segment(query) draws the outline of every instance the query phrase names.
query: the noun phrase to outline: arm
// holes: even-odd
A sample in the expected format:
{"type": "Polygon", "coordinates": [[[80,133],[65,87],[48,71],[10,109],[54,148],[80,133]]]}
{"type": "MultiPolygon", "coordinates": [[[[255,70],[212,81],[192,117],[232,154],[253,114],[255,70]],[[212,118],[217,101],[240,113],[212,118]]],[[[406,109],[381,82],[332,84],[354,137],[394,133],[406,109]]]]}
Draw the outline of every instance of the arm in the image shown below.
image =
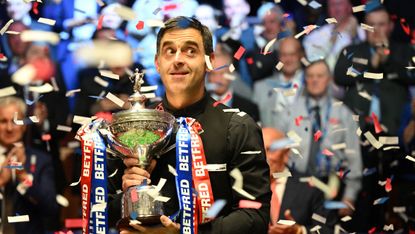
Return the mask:
{"type": "Polygon", "coordinates": [[[239,169],[243,176],[243,189],[255,197],[257,202],[263,203],[260,209],[254,209],[238,208],[239,200],[248,200],[233,190],[233,212],[225,216],[219,217],[212,221],[210,226],[211,230],[201,230],[201,233],[266,233],[268,228],[269,218],[270,197],[271,197],[269,177],[269,169],[265,159],[265,152],[260,128],[256,124],[248,115],[241,117],[234,113],[229,125],[227,139],[229,147],[229,152],[233,154],[229,166],[229,171],[235,168],[239,169]],[[240,154],[245,151],[261,151],[261,154],[240,154]]]}
{"type": "Polygon", "coordinates": [[[355,84],[357,77],[355,78],[352,77],[347,75],[347,72],[348,68],[352,66],[352,60],[347,58],[347,53],[344,51],[349,51],[350,49],[349,48],[351,47],[346,47],[348,48],[343,49],[338,58],[334,71],[334,80],[337,85],[344,86],[352,86],[355,84]]]}

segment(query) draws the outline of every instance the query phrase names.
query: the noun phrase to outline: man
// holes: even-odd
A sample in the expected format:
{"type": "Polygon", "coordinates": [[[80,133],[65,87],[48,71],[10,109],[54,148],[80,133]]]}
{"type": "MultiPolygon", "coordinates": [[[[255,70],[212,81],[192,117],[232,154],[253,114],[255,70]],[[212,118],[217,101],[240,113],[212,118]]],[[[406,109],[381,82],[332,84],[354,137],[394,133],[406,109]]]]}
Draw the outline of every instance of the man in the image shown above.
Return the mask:
{"type": "Polygon", "coordinates": [[[40,151],[28,147],[21,143],[26,127],[25,125],[18,125],[13,121],[18,120],[23,120],[25,116],[26,107],[23,101],[15,97],[5,97],[0,99],[0,144],[2,163],[3,167],[0,175],[2,188],[3,197],[1,206],[2,218],[2,233],[44,233],[45,229],[43,223],[43,219],[57,215],[58,208],[54,183],[54,178],[52,162],[50,156],[40,151]],[[9,216],[28,215],[30,221],[26,222],[11,223],[7,222],[9,216]],[[9,166],[23,165],[23,169],[14,169],[9,166]]]}
{"type": "MultiPolygon", "coordinates": [[[[194,118],[199,122],[204,131],[200,136],[203,142],[207,165],[222,165],[222,169],[218,169],[209,173],[214,200],[224,199],[228,202],[213,221],[199,225],[199,233],[266,233],[269,220],[269,202],[271,194],[269,188],[269,171],[265,158],[263,144],[260,129],[252,119],[246,114],[225,112],[225,105],[212,106],[215,101],[209,97],[205,90],[205,74],[207,70],[205,63],[205,55],[209,55],[211,62],[214,58],[211,35],[208,29],[193,18],[177,17],[165,22],[165,27],[161,29],[158,35],[155,63],[166,89],[166,94],[163,102],[157,105],[157,109],[170,112],[176,117],[185,116],[194,118]],[[255,197],[255,201],[262,204],[260,209],[243,208],[238,206],[239,201],[248,199],[232,189],[233,181],[228,173],[238,167],[243,177],[243,189],[255,197]]],[[[151,183],[156,184],[160,178],[166,178],[167,182],[160,192],[171,199],[164,206],[165,215],[171,215],[179,209],[176,191],[175,177],[167,169],[167,165],[175,165],[176,157],[175,150],[171,150],[157,160],[155,167],[151,176],[151,183]]],[[[124,172],[122,183],[122,188],[125,192],[130,186],[140,185],[142,181],[150,178],[149,173],[134,166],[138,163],[137,159],[129,158],[123,161],[127,168],[124,172]]],[[[115,195],[109,205],[110,221],[119,218],[120,210],[120,195],[115,195]]],[[[162,216],[161,221],[169,230],[173,229],[178,233],[177,225],[170,220],[166,216],[162,216]]],[[[145,233],[149,227],[136,227],[145,233]]]]}
{"type": "MultiPolygon", "coordinates": [[[[290,159],[295,165],[295,169],[301,172],[318,177],[322,180],[327,181],[329,177],[334,178],[333,174],[349,171],[346,176],[340,178],[345,183],[344,194],[339,194],[341,199],[347,203],[354,204],[361,186],[362,164],[358,137],[355,133],[357,129],[357,125],[353,120],[351,111],[343,105],[339,105],[335,104],[336,100],[330,96],[328,89],[331,79],[329,68],[324,60],[319,60],[312,63],[306,68],[305,75],[305,94],[298,99],[296,104],[287,109],[287,115],[281,115],[279,120],[275,122],[278,128],[283,130],[292,134],[297,134],[299,143],[298,151],[300,155],[293,155],[290,159]]],[[[353,212],[349,209],[344,209],[339,211],[342,216],[351,214],[353,212]]],[[[336,194],[327,194],[334,198],[336,194]]]]}
{"type": "Polygon", "coordinates": [[[262,130],[266,152],[267,161],[270,167],[271,179],[271,189],[273,193],[271,201],[271,209],[270,213],[271,219],[271,225],[268,232],[269,234],[284,233],[303,233],[312,232],[309,230],[317,225],[322,226],[319,233],[333,233],[332,226],[336,220],[335,214],[329,212],[323,207],[324,199],[323,193],[315,188],[311,187],[306,183],[298,181],[303,175],[290,169],[286,166],[289,159],[289,149],[282,145],[276,149],[272,148],[277,144],[283,144],[284,138],[284,133],[274,128],[263,128],[262,130]],[[314,213],[327,218],[324,224],[317,222],[311,217],[314,213]],[[291,226],[277,223],[281,219],[292,220],[297,223],[291,226]],[[275,175],[292,172],[293,176],[273,177],[275,175]]]}
{"type": "MultiPolygon", "coordinates": [[[[221,102],[221,103],[230,107],[237,108],[249,114],[256,122],[259,121],[259,116],[258,109],[257,105],[250,100],[243,96],[242,90],[246,90],[250,91],[250,89],[241,82],[237,72],[230,73],[227,66],[221,69],[210,71],[207,75],[207,81],[209,86],[207,90],[211,91],[211,96],[216,100],[221,102]]],[[[219,68],[225,65],[232,64],[232,59],[233,53],[231,48],[227,44],[223,42],[218,42],[215,47],[215,61],[213,65],[215,68],[219,68]]]]}
{"type": "Polygon", "coordinates": [[[254,88],[253,100],[259,107],[262,126],[275,126],[274,120],[278,120],[281,115],[285,115],[285,109],[296,101],[302,90],[303,86],[303,72],[301,64],[301,59],[303,55],[303,51],[300,42],[296,39],[292,37],[284,38],[280,43],[280,61],[284,64],[280,71],[273,76],[255,83],[254,88]],[[295,94],[286,94],[289,90],[295,91],[295,94]],[[275,90],[276,87],[279,90],[275,90]]]}

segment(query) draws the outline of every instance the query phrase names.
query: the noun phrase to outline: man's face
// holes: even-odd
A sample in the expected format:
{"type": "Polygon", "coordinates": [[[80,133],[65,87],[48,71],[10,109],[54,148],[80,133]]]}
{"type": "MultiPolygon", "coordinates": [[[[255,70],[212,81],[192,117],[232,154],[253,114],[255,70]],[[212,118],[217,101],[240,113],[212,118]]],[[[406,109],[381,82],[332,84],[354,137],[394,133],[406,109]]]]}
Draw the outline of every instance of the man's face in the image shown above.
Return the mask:
{"type": "Polygon", "coordinates": [[[270,40],[276,37],[281,30],[281,23],[279,19],[283,16],[279,16],[275,11],[270,11],[266,13],[263,19],[263,25],[265,29],[264,33],[267,38],[266,39],[270,40]]]}
{"type": "Polygon", "coordinates": [[[25,126],[23,125],[16,125],[13,121],[14,116],[15,112],[19,113],[18,118],[21,119],[23,118],[23,114],[19,112],[18,108],[14,105],[8,105],[0,109],[0,144],[6,147],[11,147],[13,143],[19,142],[22,138],[25,130],[25,126]]]}
{"type": "Polygon", "coordinates": [[[245,0],[224,0],[224,11],[226,16],[228,20],[230,20],[235,17],[240,16],[244,16],[241,18],[244,18],[249,14],[250,8],[248,4],[245,0]]]}
{"type": "MultiPolygon", "coordinates": [[[[30,42],[23,42],[20,37],[20,34],[14,35],[15,34],[11,34],[7,36],[8,43],[13,54],[14,55],[19,57],[23,57],[30,44],[30,42]]],[[[14,23],[10,25],[9,30],[13,31],[22,32],[28,28],[21,23],[14,23]]]]}
{"type": "Polygon", "coordinates": [[[276,141],[284,138],[284,135],[280,132],[275,131],[274,129],[269,128],[265,128],[261,131],[263,131],[263,135],[264,145],[266,152],[266,156],[268,164],[269,164],[271,173],[280,172],[284,170],[285,166],[288,162],[289,157],[288,150],[286,149],[282,149],[271,151],[270,152],[270,147],[274,141],[276,141]]]}
{"type": "Polygon", "coordinates": [[[160,74],[167,93],[178,95],[182,94],[184,92],[191,94],[199,94],[204,92],[204,78],[207,67],[205,63],[205,53],[202,35],[198,30],[191,28],[186,29],[174,29],[166,32],[160,42],[159,54],[156,55],[155,62],[157,70],[160,74]]]}
{"type": "Polygon", "coordinates": [[[388,42],[388,39],[393,29],[393,22],[389,20],[389,15],[384,11],[376,11],[369,13],[366,17],[366,24],[367,24],[374,27],[374,32],[371,32],[367,31],[367,39],[370,44],[374,46],[381,45],[388,42]]]}
{"type": "Polygon", "coordinates": [[[327,67],[324,63],[317,63],[309,66],[306,71],[306,78],[305,80],[308,93],[313,97],[319,97],[323,96],[326,92],[331,78],[330,73],[327,67]]]}
{"type": "Polygon", "coordinates": [[[330,17],[332,17],[336,18],[337,21],[341,22],[345,20],[352,14],[352,10],[349,0],[329,0],[328,3],[328,13],[330,17]]]}
{"type": "Polygon", "coordinates": [[[282,71],[283,73],[288,75],[291,76],[301,67],[301,61],[302,53],[301,51],[299,42],[292,38],[287,38],[282,41],[279,48],[280,48],[280,52],[279,57],[280,61],[284,64],[282,71]]]}
{"type": "MultiPolygon", "coordinates": [[[[208,82],[215,85],[214,92],[217,95],[221,96],[225,94],[229,89],[231,83],[230,79],[225,78],[225,74],[228,73],[228,69],[224,68],[225,69],[221,69],[209,72],[207,75],[208,79],[208,82]]],[[[212,65],[215,67],[220,67],[224,65],[229,64],[230,58],[227,58],[225,54],[218,52],[221,50],[216,50],[215,57],[215,63],[212,65]]]]}
{"type": "Polygon", "coordinates": [[[22,20],[23,17],[28,14],[31,9],[31,3],[26,3],[22,0],[10,0],[8,1],[7,2],[7,13],[10,18],[16,21],[18,21],[22,20]]]}

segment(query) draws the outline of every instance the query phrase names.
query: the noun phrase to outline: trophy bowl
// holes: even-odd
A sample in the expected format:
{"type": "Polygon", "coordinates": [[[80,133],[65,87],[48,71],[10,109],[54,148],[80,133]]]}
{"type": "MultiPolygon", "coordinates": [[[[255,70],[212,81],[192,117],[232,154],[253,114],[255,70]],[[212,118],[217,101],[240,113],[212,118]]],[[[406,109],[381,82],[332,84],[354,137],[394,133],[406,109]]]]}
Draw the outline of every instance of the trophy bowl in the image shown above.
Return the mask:
{"type": "MultiPolygon", "coordinates": [[[[147,169],[152,159],[158,156],[166,146],[168,142],[175,125],[175,117],[169,113],[151,109],[132,109],[119,112],[113,114],[113,121],[108,126],[109,133],[107,137],[110,146],[121,158],[132,157],[139,159],[138,167],[147,169]]],[[[154,185],[141,184],[143,185],[133,186],[124,192],[122,200],[122,218],[118,223],[118,228],[124,227],[128,229],[130,220],[138,220],[143,225],[151,225],[160,223],[160,217],[163,213],[161,201],[157,200],[159,193],[154,185]]]]}

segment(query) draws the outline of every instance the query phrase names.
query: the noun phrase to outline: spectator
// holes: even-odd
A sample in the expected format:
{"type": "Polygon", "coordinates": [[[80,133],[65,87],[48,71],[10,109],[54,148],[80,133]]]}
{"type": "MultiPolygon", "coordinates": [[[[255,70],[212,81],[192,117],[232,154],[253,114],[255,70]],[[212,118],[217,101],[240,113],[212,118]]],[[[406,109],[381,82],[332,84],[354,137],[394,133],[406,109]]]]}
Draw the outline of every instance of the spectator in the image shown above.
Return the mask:
{"type": "Polygon", "coordinates": [[[215,9],[211,6],[207,4],[201,4],[196,8],[195,12],[195,16],[202,24],[207,26],[211,32],[213,36],[213,46],[215,46],[217,41],[217,37],[214,36],[216,31],[219,27],[219,24],[218,19],[220,14],[219,10],[215,9]]]}
{"type": "Polygon", "coordinates": [[[336,221],[336,215],[324,208],[323,204],[325,200],[322,192],[315,188],[311,187],[306,183],[298,181],[304,175],[286,167],[289,160],[289,149],[285,146],[275,149],[275,144],[281,144],[284,139],[284,133],[274,128],[263,128],[262,131],[266,153],[268,163],[270,167],[271,179],[271,190],[273,193],[271,200],[271,225],[268,232],[269,234],[286,233],[311,233],[311,229],[317,225],[322,225],[311,217],[315,214],[321,215],[326,221],[319,230],[320,233],[333,233],[333,226],[336,221]],[[280,219],[292,220],[297,223],[291,226],[276,223],[280,219]],[[292,176],[285,175],[279,177],[282,173],[289,173],[294,175],[292,176]]]}
{"type": "Polygon", "coordinates": [[[278,121],[281,117],[281,115],[285,115],[285,110],[298,99],[302,91],[304,80],[303,70],[301,64],[301,59],[303,55],[303,51],[300,42],[294,38],[291,37],[283,39],[280,43],[280,61],[284,64],[281,71],[270,77],[255,83],[254,89],[253,100],[259,107],[262,126],[275,126],[274,120],[278,121]],[[286,95],[284,92],[288,90],[292,90],[296,90],[294,95],[286,95]],[[279,91],[275,91],[274,88],[279,88],[279,91]]]}
{"type": "Polygon", "coordinates": [[[5,97],[0,99],[0,147],[6,156],[3,160],[3,165],[17,165],[19,162],[23,166],[22,170],[3,168],[1,175],[3,188],[2,211],[2,233],[45,233],[43,219],[52,217],[57,215],[58,207],[56,200],[56,193],[54,183],[54,175],[52,163],[50,156],[42,151],[36,150],[26,145],[21,143],[26,127],[25,125],[16,125],[13,121],[15,115],[20,121],[25,117],[26,107],[23,101],[14,97],[5,97]],[[29,215],[30,221],[12,224],[6,221],[8,216],[15,216],[16,214],[25,215],[29,215]],[[17,164],[8,164],[14,160],[17,164]]]}
{"type": "MultiPolygon", "coordinates": [[[[249,114],[255,121],[259,121],[259,116],[258,109],[257,105],[253,103],[248,99],[237,93],[241,88],[234,84],[238,82],[241,82],[239,77],[236,72],[230,73],[228,67],[226,66],[223,68],[218,70],[214,70],[208,73],[207,76],[208,88],[211,92],[211,96],[216,100],[221,102],[221,103],[230,107],[237,108],[249,114]]],[[[231,48],[225,43],[217,43],[215,51],[215,58],[213,66],[217,68],[227,65],[232,63],[232,57],[233,53],[231,48]]],[[[239,86],[244,85],[240,84],[239,86]]]]}
{"type": "MultiPolygon", "coordinates": [[[[301,140],[298,150],[302,157],[294,154],[290,159],[295,165],[295,169],[303,173],[315,176],[327,182],[329,178],[337,178],[334,174],[341,170],[344,171],[350,170],[346,178],[341,178],[345,185],[344,194],[338,194],[340,199],[351,204],[355,203],[361,186],[362,166],[361,154],[359,144],[359,140],[355,133],[358,125],[353,120],[351,111],[346,107],[342,105],[334,105],[335,100],[327,90],[332,79],[328,65],[322,59],[311,64],[306,68],[305,75],[305,81],[306,85],[304,95],[299,97],[296,104],[287,109],[287,113],[274,121],[279,129],[281,129],[285,132],[293,131],[298,135],[301,140]],[[339,148],[334,146],[338,144],[346,144],[339,148]]],[[[349,207],[340,210],[340,216],[351,215],[352,211],[349,207]]],[[[338,192],[336,191],[332,194],[326,194],[333,198],[338,192]]]]}

